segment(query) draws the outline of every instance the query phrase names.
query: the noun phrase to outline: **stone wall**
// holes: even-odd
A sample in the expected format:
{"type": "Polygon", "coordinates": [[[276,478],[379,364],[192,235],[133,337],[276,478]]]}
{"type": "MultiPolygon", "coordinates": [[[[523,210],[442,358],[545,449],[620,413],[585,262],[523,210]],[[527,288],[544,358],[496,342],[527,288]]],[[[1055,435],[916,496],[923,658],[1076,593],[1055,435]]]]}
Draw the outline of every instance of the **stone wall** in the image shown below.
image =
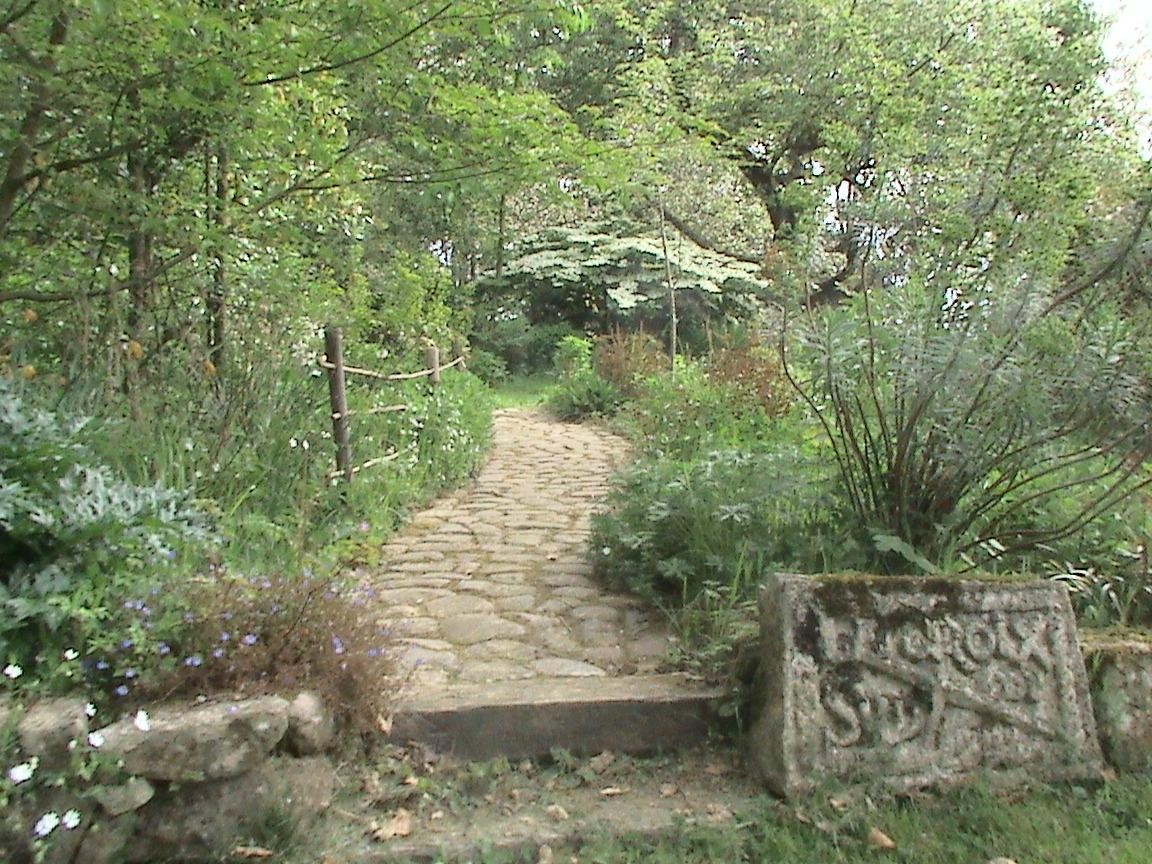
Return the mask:
{"type": "Polygon", "coordinates": [[[83,699],[51,699],[38,702],[26,710],[0,709],[0,725],[14,724],[23,759],[35,758],[40,771],[62,770],[82,751],[99,755],[87,795],[66,787],[19,801],[26,811],[15,820],[25,830],[0,840],[4,861],[30,860],[30,827],[42,812],[76,810],[82,816],[76,828],[57,827],[52,833],[48,862],[82,861],[88,864],[166,860],[217,861],[241,838],[247,828],[273,817],[304,824],[326,810],[336,789],[335,771],[326,753],[336,744],[334,720],[316,696],[304,692],[291,701],[276,696],[152,708],[103,727],[92,729],[83,699]]]}

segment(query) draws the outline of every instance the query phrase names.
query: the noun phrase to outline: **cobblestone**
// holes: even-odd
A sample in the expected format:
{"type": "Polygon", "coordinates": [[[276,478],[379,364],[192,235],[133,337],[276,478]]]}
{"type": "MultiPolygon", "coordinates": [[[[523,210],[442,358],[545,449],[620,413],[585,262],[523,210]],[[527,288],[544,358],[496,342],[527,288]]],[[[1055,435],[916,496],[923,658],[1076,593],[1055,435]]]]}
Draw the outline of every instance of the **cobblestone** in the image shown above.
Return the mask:
{"type": "Polygon", "coordinates": [[[399,633],[401,663],[407,666],[408,680],[418,688],[466,682],[621,675],[661,670],[671,644],[660,614],[631,597],[609,593],[590,580],[591,568],[584,556],[592,513],[603,499],[611,473],[627,459],[626,442],[601,428],[554,422],[534,411],[511,409],[496,412],[493,449],[488,461],[471,486],[441,500],[417,515],[382,551],[381,564],[363,575],[382,601],[381,619],[399,633]]]}

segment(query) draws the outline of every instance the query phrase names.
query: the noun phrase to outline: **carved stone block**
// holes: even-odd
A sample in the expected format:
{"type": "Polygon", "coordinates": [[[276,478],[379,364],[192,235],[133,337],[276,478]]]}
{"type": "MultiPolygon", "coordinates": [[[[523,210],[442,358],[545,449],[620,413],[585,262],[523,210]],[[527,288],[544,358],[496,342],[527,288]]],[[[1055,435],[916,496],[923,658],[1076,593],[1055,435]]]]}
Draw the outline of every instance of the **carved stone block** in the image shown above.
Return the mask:
{"type": "Polygon", "coordinates": [[[813,577],[779,574],[767,578],[760,595],[763,705],[752,735],[754,760],[767,785],[779,795],[803,794],[824,781],[880,783],[903,790],[985,777],[997,785],[1032,780],[1074,780],[1100,777],[1102,763],[1075,625],[1065,588],[1050,582],[977,582],[927,578],[813,577]]]}

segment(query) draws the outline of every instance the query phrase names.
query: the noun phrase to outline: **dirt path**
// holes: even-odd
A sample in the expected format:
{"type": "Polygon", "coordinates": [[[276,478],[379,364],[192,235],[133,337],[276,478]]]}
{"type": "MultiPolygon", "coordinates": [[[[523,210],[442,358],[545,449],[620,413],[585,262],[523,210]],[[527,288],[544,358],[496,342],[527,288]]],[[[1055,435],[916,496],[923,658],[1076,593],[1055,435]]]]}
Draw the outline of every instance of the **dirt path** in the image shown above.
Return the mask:
{"type": "Polygon", "coordinates": [[[586,554],[591,514],[605,495],[611,472],[627,458],[624,440],[596,427],[558,423],[532,410],[508,409],[495,412],[492,455],[474,483],[417,515],[384,549],[382,563],[368,576],[403,647],[401,660],[417,687],[467,682],[641,674],[661,669],[671,642],[658,614],[626,596],[609,594],[591,580],[586,554]]]}

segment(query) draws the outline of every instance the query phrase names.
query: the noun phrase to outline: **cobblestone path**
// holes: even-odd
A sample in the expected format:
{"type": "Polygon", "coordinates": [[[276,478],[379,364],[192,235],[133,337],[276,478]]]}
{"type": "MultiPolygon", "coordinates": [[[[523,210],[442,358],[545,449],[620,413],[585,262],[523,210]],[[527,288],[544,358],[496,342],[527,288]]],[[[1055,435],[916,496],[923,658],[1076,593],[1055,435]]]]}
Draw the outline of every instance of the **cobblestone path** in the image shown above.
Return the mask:
{"type": "Polygon", "coordinates": [[[476,481],[417,515],[385,548],[382,562],[369,577],[402,644],[402,663],[410,669],[415,686],[521,679],[641,674],[658,671],[664,664],[670,642],[659,613],[629,597],[608,593],[592,581],[585,556],[591,515],[606,492],[610,473],[627,457],[624,440],[596,427],[558,423],[530,410],[508,409],[496,412],[492,453],[476,481]]]}

